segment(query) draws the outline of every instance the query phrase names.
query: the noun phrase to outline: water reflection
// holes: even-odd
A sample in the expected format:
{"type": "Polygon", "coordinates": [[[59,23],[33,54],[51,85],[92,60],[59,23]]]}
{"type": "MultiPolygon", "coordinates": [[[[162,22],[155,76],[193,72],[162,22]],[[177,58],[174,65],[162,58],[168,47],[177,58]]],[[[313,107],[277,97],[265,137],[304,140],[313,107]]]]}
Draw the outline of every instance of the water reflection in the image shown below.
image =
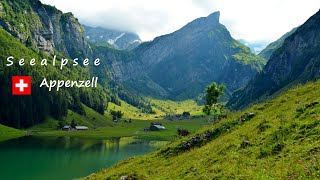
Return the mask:
{"type": "Polygon", "coordinates": [[[140,155],[153,151],[165,145],[168,142],[158,141],[152,141],[138,140],[131,137],[125,138],[115,138],[103,140],[65,137],[24,137],[22,138],[1,142],[0,143],[0,179],[18,179],[31,179],[35,180],[40,179],[72,179],[78,177],[85,176],[97,171],[102,168],[108,167],[116,163],[121,160],[126,159],[133,156],[140,155]]]}

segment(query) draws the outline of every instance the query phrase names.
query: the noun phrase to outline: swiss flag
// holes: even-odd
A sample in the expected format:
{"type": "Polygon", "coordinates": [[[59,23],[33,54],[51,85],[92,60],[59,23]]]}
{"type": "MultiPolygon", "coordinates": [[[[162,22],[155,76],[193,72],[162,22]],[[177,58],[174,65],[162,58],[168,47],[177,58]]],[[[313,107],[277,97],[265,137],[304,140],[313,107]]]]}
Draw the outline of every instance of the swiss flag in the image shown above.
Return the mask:
{"type": "Polygon", "coordinates": [[[12,76],[12,95],[30,95],[31,93],[31,77],[29,76],[12,76]]]}

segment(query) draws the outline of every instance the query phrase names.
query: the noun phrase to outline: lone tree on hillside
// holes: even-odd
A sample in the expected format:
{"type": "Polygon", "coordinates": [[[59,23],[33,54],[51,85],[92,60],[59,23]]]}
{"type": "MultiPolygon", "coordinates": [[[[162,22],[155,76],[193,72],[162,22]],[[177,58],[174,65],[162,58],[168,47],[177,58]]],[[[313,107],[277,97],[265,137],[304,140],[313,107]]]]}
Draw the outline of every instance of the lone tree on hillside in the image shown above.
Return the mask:
{"type": "Polygon", "coordinates": [[[216,114],[223,109],[223,106],[219,104],[218,103],[218,98],[222,95],[224,94],[224,90],[225,86],[223,85],[219,85],[215,82],[214,81],[211,85],[207,86],[206,91],[206,104],[203,109],[203,112],[208,115],[212,114],[216,114]]]}

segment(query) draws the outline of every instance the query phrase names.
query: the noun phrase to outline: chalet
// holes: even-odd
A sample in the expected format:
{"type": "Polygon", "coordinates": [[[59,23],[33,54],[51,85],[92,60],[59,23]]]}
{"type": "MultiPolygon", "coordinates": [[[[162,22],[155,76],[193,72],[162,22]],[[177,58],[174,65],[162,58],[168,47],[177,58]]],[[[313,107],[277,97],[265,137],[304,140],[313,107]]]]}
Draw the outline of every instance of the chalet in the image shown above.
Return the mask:
{"type": "Polygon", "coordinates": [[[158,122],[154,123],[152,121],[151,125],[158,125],[162,126],[162,123],[158,122]]]}
{"type": "Polygon", "coordinates": [[[149,127],[144,128],[143,132],[144,131],[155,131],[166,130],[166,128],[160,123],[151,123],[149,127]]]}
{"type": "Polygon", "coordinates": [[[63,127],[62,130],[70,131],[73,130],[89,130],[89,128],[85,126],[76,126],[73,128],[70,126],[67,125],[63,127]]]}
{"type": "Polygon", "coordinates": [[[166,130],[166,128],[164,126],[160,125],[151,125],[150,128],[151,131],[157,131],[162,130],[166,130]]]}
{"type": "Polygon", "coordinates": [[[61,129],[64,130],[68,131],[71,130],[71,126],[65,126],[61,129]]]}
{"type": "Polygon", "coordinates": [[[160,125],[153,125],[159,130],[166,130],[166,128],[164,126],[160,125]]]}

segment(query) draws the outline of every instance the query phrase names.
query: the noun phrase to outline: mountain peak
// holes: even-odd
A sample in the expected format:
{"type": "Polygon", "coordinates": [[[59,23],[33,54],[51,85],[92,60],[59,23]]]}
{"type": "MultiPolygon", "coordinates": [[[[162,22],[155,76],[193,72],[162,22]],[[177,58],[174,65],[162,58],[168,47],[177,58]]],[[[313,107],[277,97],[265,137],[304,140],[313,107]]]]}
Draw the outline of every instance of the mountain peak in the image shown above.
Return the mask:
{"type": "Polygon", "coordinates": [[[211,14],[207,17],[208,20],[213,21],[219,23],[220,15],[220,11],[217,11],[211,14]]]}
{"type": "Polygon", "coordinates": [[[216,26],[220,24],[219,20],[220,18],[220,12],[218,11],[211,14],[206,17],[201,17],[194,20],[189,23],[185,26],[183,28],[187,27],[190,28],[194,29],[197,28],[211,28],[216,26]]]}

